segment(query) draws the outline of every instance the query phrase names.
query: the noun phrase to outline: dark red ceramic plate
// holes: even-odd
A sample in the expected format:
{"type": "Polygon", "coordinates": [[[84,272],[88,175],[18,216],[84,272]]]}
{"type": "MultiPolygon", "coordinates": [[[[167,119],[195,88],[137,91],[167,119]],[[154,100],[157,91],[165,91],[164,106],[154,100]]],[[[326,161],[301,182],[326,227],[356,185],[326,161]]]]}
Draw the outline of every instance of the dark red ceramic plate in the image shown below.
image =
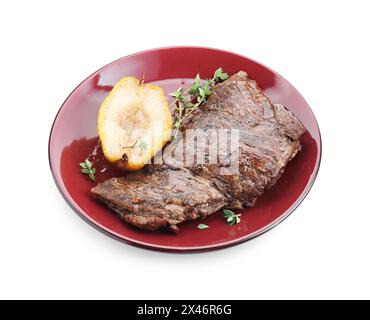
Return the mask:
{"type": "Polygon", "coordinates": [[[91,224],[117,238],[133,244],[149,248],[171,251],[186,251],[215,249],[233,245],[260,235],[275,226],[289,215],[302,201],[312,186],[319,168],[321,153],[321,141],[318,125],[308,104],[296,89],[280,75],[263,65],[240,55],[216,49],[193,47],[173,47],[145,51],[122,58],[102,68],[83,81],[69,96],[59,111],[52,127],[49,144],[49,157],[52,174],[60,191],[71,207],[91,224]],[[201,231],[196,228],[199,221],[187,222],[181,225],[179,234],[175,235],[163,231],[153,232],[141,231],[124,223],[112,212],[93,198],[89,191],[94,184],[80,173],[79,163],[88,157],[93,161],[97,171],[97,183],[114,176],[118,176],[122,173],[115,169],[104,160],[97,136],[97,114],[100,104],[118,80],[125,76],[135,76],[139,78],[145,71],[145,81],[159,84],[168,94],[182,85],[190,83],[196,74],[200,73],[202,77],[210,77],[219,66],[231,74],[241,70],[247,71],[251,78],[255,79],[273,103],[281,103],[288,107],[302,122],[309,132],[301,139],[303,149],[295,159],[287,166],[286,171],[276,185],[259,198],[254,207],[244,210],[241,223],[232,227],[228,226],[219,212],[202,221],[211,227],[201,231]]]}

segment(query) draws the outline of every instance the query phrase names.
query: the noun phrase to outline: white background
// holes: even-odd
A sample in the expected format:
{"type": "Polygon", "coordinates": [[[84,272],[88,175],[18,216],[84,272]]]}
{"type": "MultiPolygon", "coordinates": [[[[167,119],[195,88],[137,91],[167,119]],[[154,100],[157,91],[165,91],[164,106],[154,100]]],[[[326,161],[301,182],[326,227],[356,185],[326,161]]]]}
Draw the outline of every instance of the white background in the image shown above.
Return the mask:
{"type": "Polygon", "coordinates": [[[175,1],[2,1],[0,5],[0,120],[1,145],[0,170],[0,298],[120,298],[124,299],[201,298],[215,299],[284,298],[370,298],[369,121],[370,50],[369,43],[370,23],[368,1],[175,1]],[[118,242],[95,230],[73,213],[58,192],[49,171],[47,151],[49,131],[56,113],[67,95],[88,75],[102,66],[122,56],[145,49],[168,45],[202,45],[229,50],[254,58],[279,72],[297,87],[312,107],[321,128],[323,140],[323,160],[318,178],[310,194],[294,214],[276,228],[253,241],[220,251],[198,254],[179,255],[148,251],[118,242]]]}

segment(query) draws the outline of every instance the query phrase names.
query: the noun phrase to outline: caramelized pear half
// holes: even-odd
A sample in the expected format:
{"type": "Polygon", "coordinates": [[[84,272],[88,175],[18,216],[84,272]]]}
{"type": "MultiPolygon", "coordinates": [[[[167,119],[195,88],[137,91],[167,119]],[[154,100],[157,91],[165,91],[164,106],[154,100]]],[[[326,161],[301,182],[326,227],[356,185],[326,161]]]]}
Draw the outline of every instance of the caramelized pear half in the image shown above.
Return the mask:
{"type": "Polygon", "coordinates": [[[98,134],[100,138],[104,154],[107,160],[126,170],[135,171],[141,169],[166,143],[170,139],[172,120],[167,99],[163,91],[159,86],[151,84],[141,84],[137,78],[133,77],[125,77],[118,82],[103,102],[99,110],[98,117],[98,134]]]}

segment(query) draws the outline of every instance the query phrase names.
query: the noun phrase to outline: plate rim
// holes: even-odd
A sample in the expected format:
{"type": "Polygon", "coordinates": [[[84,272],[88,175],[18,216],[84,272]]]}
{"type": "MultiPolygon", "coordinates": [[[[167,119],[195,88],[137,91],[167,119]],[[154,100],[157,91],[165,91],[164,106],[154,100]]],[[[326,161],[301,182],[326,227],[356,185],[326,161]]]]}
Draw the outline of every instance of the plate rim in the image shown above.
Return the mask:
{"type": "Polygon", "coordinates": [[[62,197],[77,215],[90,225],[104,234],[114,239],[143,249],[175,253],[196,253],[205,252],[222,249],[249,241],[258,237],[269,231],[281,223],[295,211],[307,196],[314,184],[319,173],[322,157],[322,137],[320,128],[316,117],[311,108],[298,89],[294,86],[284,77],[274,70],[252,58],[231,51],[205,46],[166,46],[139,51],[116,59],[93,72],[78,84],[70,93],[63,102],[55,116],[50,130],[48,142],[48,153],[49,167],[54,181],[58,190],[62,197]],[[314,169],[310,178],[304,190],[291,206],[280,216],[269,224],[250,234],[228,241],[216,244],[198,246],[178,247],[154,244],[138,240],[131,237],[121,235],[116,232],[111,230],[92,218],[77,204],[57,178],[51,159],[51,142],[55,124],[61,111],[68,100],[79,87],[89,79],[100,71],[122,59],[128,58],[140,54],[161,50],[170,50],[173,49],[202,49],[221,52],[238,56],[256,63],[269,70],[292,86],[298,93],[307,105],[316,125],[318,132],[318,152],[314,169]]]}

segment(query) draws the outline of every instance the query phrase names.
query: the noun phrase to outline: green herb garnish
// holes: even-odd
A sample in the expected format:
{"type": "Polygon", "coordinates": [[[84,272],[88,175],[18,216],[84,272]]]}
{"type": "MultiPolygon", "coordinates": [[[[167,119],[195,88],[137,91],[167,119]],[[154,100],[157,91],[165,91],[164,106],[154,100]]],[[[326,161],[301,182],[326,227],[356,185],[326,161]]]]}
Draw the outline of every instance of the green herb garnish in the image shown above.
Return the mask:
{"type": "Polygon", "coordinates": [[[96,173],[96,169],[94,168],[93,167],[91,162],[87,159],[85,161],[79,164],[81,168],[81,172],[84,174],[87,174],[92,181],[94,181],[96,180],[95,173],[96,173]]]}
{"type": "Polygon", "coordinates": [[[189,89],[185,90],[181,87],[174,92],[169,95],[175,98],[174,104],[176,103],[175,113],[175,117],[174,122],[172,127],[174,131],[171,140],[175,140],[178,134],[181,127],[182,122],[192,114],[199,107],[204,104],[212,92],[212,88],[216,83],[224,81],[228,78],[228,74],[221,69],[223,68],[220,68],[215,71],[212,79],[207,80],[203,81],[197,73],[194,82],[189,89]]]}
{"type": "Polygon", "coordinates": [[[206,229],[210,228],[209,227],[208,225],[204,224],[198,224],[197,228],[201,230],[206,229]]]}
{"type": "Polygon", "coordinates": [[[229,210],[225,209],[227,210],[223,210],[224,216],[224,217],[229,225],[232,226],[236,224],[240,223],[240,218],[241,214],[235,214],[233,211],[229,210]]]}
{"type": "Polygon", "coordinates": [[[140,148],[142,150],[146,150],[148,146],[149,145],[145,142],[143,141],[138,144],[138,148],[140,148]]]}
{"type": "Polygon", "coordinates": [[[214,78],[216,82],[220,82],[225,80],[228,79],[229,76],[228,75],[226,72],[223,72],[222,68],[220,68],[216,70],[214,74],[214,78]]]}
{"type": "Polygon", "coordinates": [[[138,148],[142,150],[145,150],[148,146],[149,145],[145,142],[144,141],[140,142],[139,141],[138,139],[134,144],[130,146],[125,146],[121,148],[126,148],[131,149],[138,148]]]}

